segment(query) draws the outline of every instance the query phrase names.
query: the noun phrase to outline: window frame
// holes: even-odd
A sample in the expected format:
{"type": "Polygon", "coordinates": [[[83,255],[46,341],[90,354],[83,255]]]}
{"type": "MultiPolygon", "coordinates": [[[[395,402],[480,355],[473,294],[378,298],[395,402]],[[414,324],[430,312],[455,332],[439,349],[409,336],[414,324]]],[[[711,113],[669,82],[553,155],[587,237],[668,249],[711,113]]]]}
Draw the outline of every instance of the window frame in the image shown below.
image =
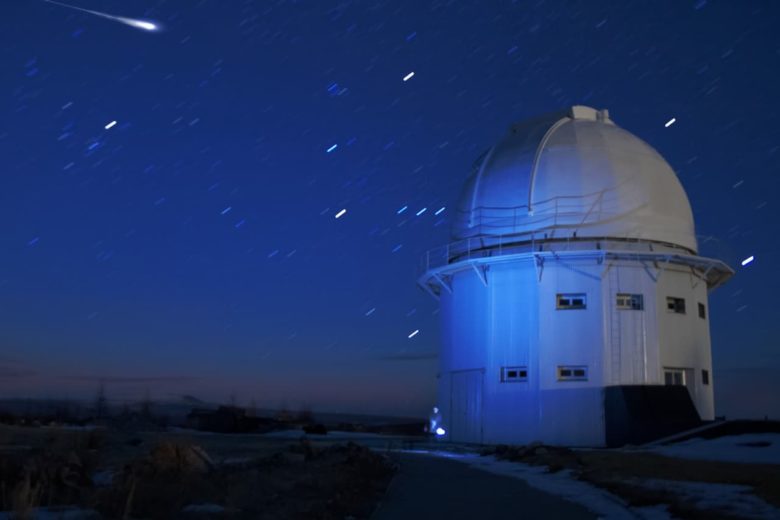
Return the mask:
{"type": "Polygon", "coordinates": [[[644,298],[642,293],[616,293],[615,298],[615,305],[617,310],[633,310],[644,311],[644,298]]]}
{"type": "Polygon", "coordinates": [[[588,381],[588,365],[558,365],[556,368],[556,378],[559,382],[582,381],[588,381]],[[574,375],[574,371],[582,371],[582,375],[574,375]],[[570,372],[567,376],[563,372],[570,372]]]}
{"type": "Polygon", "coordinates": [[[663,367],[664,379],[664,386],[688,386],[686,374],[686,369],[682,368],[672,367],[663,367]],[[672,380],[672,383],[668,383],[666,379],[669,374],[673,380],[675,375],[680,375],[680,383],[676,383],[672,380]]]}
{"type": "Polygon", "coordinates": [[[699,318],[706,320],[707,318],[707,314],[706,305],[702,302],[697,302],[698,304],[698,314],[699,318]]]}
{"type": "Polygon", "coordinates": [[[517,383],[528,382],[529,379],[527,366],[505,366],[501,367],[500,376],[500,382],[505,383],[517,383]],[[511,378],[508,373],[512,371],[517,372],[517,375],[511,378]]]}
{"type": "Polygon", "coordinates": [[[666,296],[666,305],[667,313],[680,314],[684,315],[687,314],[686,307],[686,303],[685,298],[676,297],[672,296],[666,296]],[[670,307],[670,303],[674,305],[674,307],[670,307]]]}
{"type": "Polygon", "coordinates": [[[556,293],[556,310],[587,310],[587,293],[556,293]],[[562,300],[564,299],[570,302],[575,299],[581,299],[582,303],[581,305],[575,305],[570,303],[562,304],[562,300]]]}

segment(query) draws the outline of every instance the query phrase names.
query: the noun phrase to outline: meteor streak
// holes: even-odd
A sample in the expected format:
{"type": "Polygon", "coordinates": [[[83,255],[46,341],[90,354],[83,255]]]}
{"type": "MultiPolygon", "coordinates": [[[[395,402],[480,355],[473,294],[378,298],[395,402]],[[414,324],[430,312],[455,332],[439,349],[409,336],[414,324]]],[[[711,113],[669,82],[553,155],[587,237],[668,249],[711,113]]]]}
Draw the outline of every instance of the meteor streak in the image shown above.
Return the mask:
{"type": "Polygon", "coordinates": [[[63,7],[83,12],[114,21],[119,22],[134,28],[141,29],[146,31],[153,32],[160,30],[161,26],[155,23],[149,21],[118,16],[113,15],[106,13],[86,9],[52,0],[43,0],[43,1],[63,7]]]}

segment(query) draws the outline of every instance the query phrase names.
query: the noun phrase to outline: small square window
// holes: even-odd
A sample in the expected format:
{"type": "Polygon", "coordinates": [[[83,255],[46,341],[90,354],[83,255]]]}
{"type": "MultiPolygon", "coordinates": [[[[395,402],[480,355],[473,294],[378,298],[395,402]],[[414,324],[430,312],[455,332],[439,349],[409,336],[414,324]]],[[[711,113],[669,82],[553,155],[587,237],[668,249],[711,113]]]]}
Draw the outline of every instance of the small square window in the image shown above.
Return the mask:
{"type": "Polygon", "coordinates": [[[643,310],[644,307],[643,302],[643,295],[639,294],[617,293],[616,298],[616,308],[623,310],[643,310]]]}
{"type": "Polygon", "coordinates": [[[685,373],[685,369],[677,368],[672,368],[664,367],[664,379],[666,385],[686,385],[685,373]]]}
{"type": "Polygon", "coordinates": [[[685,305],[685,301],[683,298],[671,297],[666,297],[667,305],[667,310],[673,313],[686,314],[685,305]]]}
{"type": "Polygon", "coordinates": [[[557,366],[557,379],[560,381],[585,381],[588,379],[587,374],[587,366],[557,366]]]}
{"type": "Polygon", "coordinates": [[[708,370],[704,369],[702,369],[702,383],[705,385],[709,385],[709,374],[708,370]]]}
{"type": "Polygon", "coordinates": [[[560,310],[573,309],[586,309],[586,293],[570,293],[564,294],[560,293],[556,295],[556,308],[560,310]]]}
{"type": "Polygon", "coordinates": [[[706,319],[706,307],[704,303],[698,302],[698,314],[700,318],[705,319],[706,319]]]}
{"type": "Polygon", "coordinates": [[[501,382],[526,382],[528,379],[528,373],[526,367],[501,367],[501,382]]]}

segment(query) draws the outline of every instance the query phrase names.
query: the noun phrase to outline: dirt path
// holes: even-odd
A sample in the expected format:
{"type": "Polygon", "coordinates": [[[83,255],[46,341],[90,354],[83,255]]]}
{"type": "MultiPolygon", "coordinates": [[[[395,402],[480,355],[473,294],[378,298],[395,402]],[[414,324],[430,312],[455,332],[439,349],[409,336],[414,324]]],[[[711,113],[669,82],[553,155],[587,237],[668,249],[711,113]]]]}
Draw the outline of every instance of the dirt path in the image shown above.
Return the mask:
{"type": "Polygon", "coordinates": [[[403,453],[400,460],[401,466],[372,520],[422,519],[462,519],[541,518],[596,519],[596,515],[580,506],[530,487],[519,479],[497,475],[476,469],[460,462],[430,455],[403,453]]]}

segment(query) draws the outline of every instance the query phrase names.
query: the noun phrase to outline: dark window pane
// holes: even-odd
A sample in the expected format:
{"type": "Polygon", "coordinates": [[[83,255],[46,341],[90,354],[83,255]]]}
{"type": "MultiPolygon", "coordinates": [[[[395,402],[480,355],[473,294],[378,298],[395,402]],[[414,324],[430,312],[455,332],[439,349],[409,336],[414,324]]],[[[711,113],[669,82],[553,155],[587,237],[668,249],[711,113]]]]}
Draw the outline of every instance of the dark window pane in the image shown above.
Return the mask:
{"type": "Polygon", "coordinates": [[[523,370],[522,369],[519,373],[519,376],[522,378],[526,378],[527,376],[527,371],[523,370]]]}
{"type": "Polygon", "coordinates": [[[584,377],[585,375],[585,371],[582,369],[575,369],[574,372],[574,376],[577,377],[584,377]]]}
{"type": "Polygon", "coordinates": [[[507,372],[507,377],[510,378],[516,378],[517,376],[517,372],[513,370],[507,372]]]}
{"type": "Polygon", "coordinates": [[[685,314],[685,301],[683,298],[667,297],[667,308],[671,311],[677,313],[685,314]]]}

